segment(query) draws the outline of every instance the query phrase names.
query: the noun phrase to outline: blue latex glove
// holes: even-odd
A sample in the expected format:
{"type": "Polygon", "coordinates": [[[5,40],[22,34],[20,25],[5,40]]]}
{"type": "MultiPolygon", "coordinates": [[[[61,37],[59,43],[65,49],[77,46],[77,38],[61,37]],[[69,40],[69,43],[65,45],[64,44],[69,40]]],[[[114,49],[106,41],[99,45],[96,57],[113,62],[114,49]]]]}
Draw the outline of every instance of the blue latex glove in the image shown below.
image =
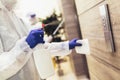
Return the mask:
{"type": "Polygon", "coordinates": [[[32,30],[29,34],[26,39],[26,41],[30,47],[30,48],[34,48],[38,43],[44,43],[45,42],[43,38],[44,36],[44,31],[40,29],[36,29],[38,30],[32,30]]]}
{"type": "Polygon", "coordinates": [[[76,39],[71,39],[73,40],[69,41],[69,49],[72,49],[76,47],[74,46],[82,46],[82,44],[80,43],[75,42],[79,39],[74,38],[76,39]]]}

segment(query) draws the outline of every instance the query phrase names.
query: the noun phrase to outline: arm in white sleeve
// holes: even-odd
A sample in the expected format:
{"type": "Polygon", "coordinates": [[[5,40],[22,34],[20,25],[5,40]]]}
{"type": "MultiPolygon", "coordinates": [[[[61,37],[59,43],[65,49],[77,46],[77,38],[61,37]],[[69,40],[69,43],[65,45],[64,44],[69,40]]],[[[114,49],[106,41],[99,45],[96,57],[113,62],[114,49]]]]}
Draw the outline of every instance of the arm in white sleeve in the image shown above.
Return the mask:
{"type": "Polygon", "coordinates": [[[71,50],[69,50],[69,42],[67,41],[63,42],[55,42],[49,43],[45,43],[45,45],[49,46],[47,47],[50,52],[51,55],[56,56],[63,56],[67,55],[71,53],[71,50]]]}
{"type": "Polygon", "coordinates": [[[29,46],[26,42],[25,40],[26,38],[25,37],[17,41],[14,47],[8,52],[3,52],[0,56],[0,71],[2,71],[7,68],[11,65],[13,64],[11,63],[14,63],[18,57],[19,55],[24,54],[31,53],[32,51],[29,46]]]}

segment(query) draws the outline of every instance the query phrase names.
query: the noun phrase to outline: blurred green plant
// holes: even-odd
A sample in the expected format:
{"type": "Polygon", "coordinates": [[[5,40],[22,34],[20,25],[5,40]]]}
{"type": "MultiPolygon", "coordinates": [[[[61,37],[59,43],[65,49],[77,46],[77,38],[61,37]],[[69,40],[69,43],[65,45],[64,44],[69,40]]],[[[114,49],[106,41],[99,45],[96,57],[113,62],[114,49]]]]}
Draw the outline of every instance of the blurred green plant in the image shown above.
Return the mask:
{"type": "MultiPolygon", "coordinates": [[[[50,15],[50,16],[45,19],[40,19],[42,18],[38,19],[44,24],[45,24],[45,25],[44,29],[46,34],[49,36],[49,35],[53,35],[53,33],[56,29],[60,23],[62,21],[58,19],[62,19],[62,14],[60,14],[60,16],[57,15],[55,11],[50,15]]],[[[55,37],[60,34],[58,29],[57,33],[52,37],[54,37],[52,42],[60,42],[61,40],[61,38],[59,37],[55,37]]]]}

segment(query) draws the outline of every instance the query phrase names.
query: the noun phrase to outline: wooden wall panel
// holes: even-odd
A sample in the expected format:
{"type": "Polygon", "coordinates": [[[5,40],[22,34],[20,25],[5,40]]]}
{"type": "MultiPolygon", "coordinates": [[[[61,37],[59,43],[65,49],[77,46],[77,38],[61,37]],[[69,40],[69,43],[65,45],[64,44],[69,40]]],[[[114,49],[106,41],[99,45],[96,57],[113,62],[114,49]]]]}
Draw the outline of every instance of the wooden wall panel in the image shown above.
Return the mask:
{"type": "MultiPolygon", "coordinates": [[[[119,76],[120,72],[120,40],[120,22],[120,2],[119,4],[118,0],[107,0],[89,9],[82,14],[79,14],[79,16],[80,26],[83,38],[88,38],[90,43],[91,56],[87,58],[90,74],[91,80],[119,80],[120,78],[119,76]],[[117,52],[113,53],[108,52],[106,42],[104,36],[104,34],[102,22],[100,15],[99,8],[100,5],[107,3],[109,7],[111,20],[112,26],[113,34],[116,50],[116,51],[117,52]]],[[[87,5],[87,7],[90,7],[90,5],[87,5]]],[[[81,10],[85,8],[81,7],[82,8],[81,10]]],[[[82,1],[85,2],[87,1],[82,1]]],[[[82,0],[78,0],[80,1],[82,0]]],[[[81,5],[80,3],[79,5],[81,5]]]]}
{"type": "Polygon", "coordinates": [[[120,16],[119,18],[120,14],[120,3],[118,1],[120,0],[107,0],[106,2],[108,3],[109,7],[110,14],[111,18],[112,26],[114,37],[116,49],[117,54],[115,54],[120,56],[120,52],[119,54],[120,50],[120,34],[119,36],[120,32],[120,16]]]}
{"type": "Polygon", "coordinates": [[[104,63],[105,62],[101,60],[96,57],[97,56],[91,55],[93,56],[89,56],[87,57],[89,61],[89,65],[92,65],[88,67],[90,68],[88,69],[92,70],[89,72],[91,72],[93,76],[92,75],[90,80],[119,80],[120,78],[119,73],[120,75],[120,71],[116,69],[112,66],[108,64],[104,63]]]}
{"type": "Polygon", "coordinates": [[[79,14],[80,14],[95,6],[96,5],[101,2],[105,0],[75,0],[76,5],[78,13],[79,14]]]}
{"type": "MultiPolygon", "coordinates": [[[[120,27],[116,24],[119,23],[116,19],[116,23],[114,20],[114,22],[111,20],[113,25],[112,25],[114,40],[115,38],[116,52],[114,53],[109,53],[107,50],[107,48],[104,36],[103,28],[101,19],[99,11],[99,6],[103,4],[101,4],[99,5],[85,13],[85,14],[79,16],[80,23],[82,32],[84,38],[88,38],[90,42],[91,53],[96,55],[110,64],[120,68],[120,64],[118,64],[120,61],[120,55],[119,51],[120,53],[120,47],[119,49],[120,45],[119,28],[120,27]]],[[[112,17],[111,19],[112,19],[116,17],[112,17]]],[[[120,19],[118,18],[117,18],[118,20],[120,19]]],[[[115,12],[114,10],[113,12],[115,12]]]]}

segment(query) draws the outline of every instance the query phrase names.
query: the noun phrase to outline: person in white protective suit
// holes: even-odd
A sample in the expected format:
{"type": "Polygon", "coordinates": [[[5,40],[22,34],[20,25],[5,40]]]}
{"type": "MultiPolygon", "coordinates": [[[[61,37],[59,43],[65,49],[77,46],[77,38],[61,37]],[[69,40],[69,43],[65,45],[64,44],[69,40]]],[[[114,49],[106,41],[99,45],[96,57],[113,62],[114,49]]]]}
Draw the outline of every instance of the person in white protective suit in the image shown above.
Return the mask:
{"type": "MultiPolygon", "coordinates": [[[[24,57],[20,58],[22,59],[18,58],[19,55],[20,57],[23,56],[33,53],[36,49],[41,49],[40,50],[44,49],[50,52],[48,53],[55,56],[64,56],[70,54],[71,50],[75,48],[75,46],[82,46],[82,44],[76,42],[77,40],[78,39],[74,39],[70,41],[55,43],[51,43],[45,42],[44,37],[44,31],[41,29],[39,29],[35,28],[37,29],[32,29],[30,30],[28,35],[27,36],[22,38],[16,42],[16,44],[11,50],[7,52],[3,52],[0,56],[0,80],[5,80],[9,78],[11,76],[15,75],[17,71],[14,71],[18,69],[16,68],[19,68],[20,64],[19,66],[16,62],[15,64],[15,68],[12,70],[10,71],[13,71],[8,73],[10,74],[2,75],[6,72],[7,72],[11,65],[12,64],[17,60],[18,63],[22,63],[22,60],[24,60],[24,58],[29,58],[27,57],[22,58],[24,57]],[[37,46],[38,45],[42,45],[42,47],[36,48],[37,46]],[[11,75],[12,74],[14,75],[11,75]]],[[[43,64],[41,63],[40,63],[41,65],[43,64]]]]}
{"type": "MultiPolygon", "coordinates": [[[[74,39],[69,42],[70,41],[62,42],[56,42],[48,43],[51,42],[53,37],[51,35],[47,37],[45,35],[44,40],[45,41],[44,46],[40,46],[38,47],[42,49],[40,50],[36,53],[34,51],[34,57],[37,68],[38,68],[38,71],[42,78],[48,77],[47,76],[48,75],[49,77],[51,73],[52,74],[53,73],[52,68],[47,68],[45,65],[44,68],[43,69],[42,68],[40,69],[41,66],[40,65],[38,65],[41,60],[39,59],[40,60],[36,59],[42,56],[42,58],[45,57],[46,59],[46,57],[41,55],[41,56],[37,54],[39,53],[43,54],[47,53],[45,54],[50,54],[54,56],[63,56],[67,55],[71,53],[71,49],[75,48],[75,46],[80,46],[83,44],[77,43],[76,44],[77,39],[74,39]],[[47,72],[45,72],[43,71],[45,67],[46,71],[47,69],[47,72]],[[42,71],[46,76],[42,75],[41,71],[42,73],[42,71]],[[46,49],[44,52],[44,47],[46,49]],[[39,69],[38,66],[39,66],[40,66],[39,69]]],[[[31,24],[31,28],[29,28],[29,31],[36,29],[40,30],[44,30],[43,29],[45,25],[50,25],[48,24],[43,24],[40,22],[39,21],[38,17],[36,17],[36,14],[32,12],[33,13],[30,13],[27,15],[31,24]]],[[[47,64],[51,62],[49,62],[45,60],[44,59],[44,63],[46,61],[47,66],[51,67],[50,66],[50,63],[49,65],[47,64]]],[[[63,21],[62,21],[57,29],[62,26],[63,21]]],[[[56,29],[53,33],[54,36],[56,31],[56,29]]]]}
{"type": "Polygon", "coordinates": [[[25,52],[26,55],[28,53],[29,55],[29,52],[34,52],[34,47],[35,49],[36,45],[41,44],[45,46],[38,49],[40,49],[44,48],[49,51],[51,55],[58,56],[62,56],[70,54],[70,50],[74,48],[76,46],[81,46],[81,45],[80,43],[76,43],[77,39],[74,39],[70,41],[65,42],[53,43],[45,43],[44,38],[43,40],[44,35],[44,31],[40,29],[34,29],[36,30],[32,30],[27,37],[25,37],[19,40],[16,44],[13,49],[8,52],[5,52],[0,55],[0,71],[4,70],[5,69],[10,66],[13,62],[14,64],[15,59],[23,52],[25,52]],[[14,61],[10,63],[9,61],[12,59],[14,61]],[[10,55],[12,52],[14,55],[15,56],[10,55]],[[19,50],[19,54],[18,52],[19,50]],[[16,53],[17,51],[17,55],[16,53]]]}
{"type": "Polygon", "coordinates": [[[30,12],[26,15],[29,21],[31,26],[29,30],[41,28],[45,27],[43,26],[45,25],[41,22],[40,22],[38,18],[34,12],[30,12]]]}

